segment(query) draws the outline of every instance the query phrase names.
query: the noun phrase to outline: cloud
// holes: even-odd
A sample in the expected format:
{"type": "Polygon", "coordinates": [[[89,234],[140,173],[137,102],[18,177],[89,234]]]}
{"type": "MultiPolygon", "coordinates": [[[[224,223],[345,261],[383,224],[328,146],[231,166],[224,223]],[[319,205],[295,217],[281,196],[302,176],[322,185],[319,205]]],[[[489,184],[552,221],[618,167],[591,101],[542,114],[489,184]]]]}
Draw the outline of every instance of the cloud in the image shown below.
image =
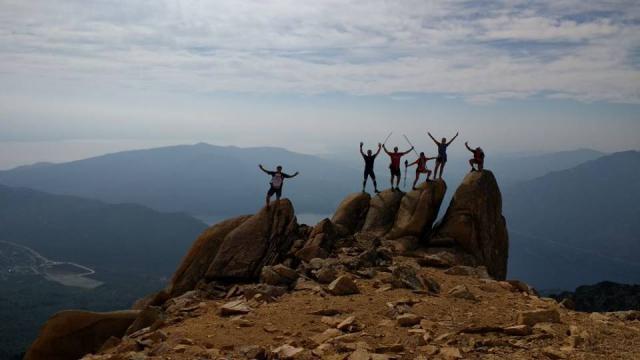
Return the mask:
{"type": "Polygon", "coordinates": [[[134,1],[114,0],[89,3],[75,0],[0,1],[0,91],[7,92],[36,81],[53,89],[103,87],[110,89],[152,89],[170,92],[202,94],[214,92],[286,94],[342,93],[360,95],[390,95],[422,93],[461,97],[475,103],[539,95],[580,100],[631,103],[640,103],[640,70],[637,65],[637,50],[640,46],[640,5],[634,1],[585,2],[572,0],[531,2],[515,1],[470,2],[464,1],[287,1],[134,1]]]}

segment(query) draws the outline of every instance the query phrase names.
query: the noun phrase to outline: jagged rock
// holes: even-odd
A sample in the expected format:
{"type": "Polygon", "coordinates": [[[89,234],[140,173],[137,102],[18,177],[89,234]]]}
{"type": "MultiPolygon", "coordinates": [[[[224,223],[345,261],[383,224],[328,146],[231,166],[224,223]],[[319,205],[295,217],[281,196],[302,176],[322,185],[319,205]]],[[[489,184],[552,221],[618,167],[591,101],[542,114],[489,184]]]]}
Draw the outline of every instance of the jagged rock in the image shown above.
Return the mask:
{"type": "Polygon", "coordinates": [[[221,279],[252,280],[257,278],[263,266],[278,264],[288,252],[296,236],[297,224],[292,203],[287,199],[281,199],[279,202],[264,208],[258,213],[248,218],[226,236],[206,274],[207,279],[221,279]]]}
{"type": "Polygon", "coordinates": [[[492,173],[487,170],[468,173],[455,193],[450,205],[442,220],[435,228],[433,238],[451,238],[465,250],[471,254],[482,264],[486,266],[489,273],[492,277],[502,280],[506,278],[508,251],[508,234],[505,219],[502,214],[502,200],[500,190],[492,173]]]}
{"type": "Polygon", "coordinates": [[[461,359],[463,358],[459,349],[458,348],[450,347],[444,347],[440,349],[439,353],[442,358],[449,360],[457,359],[461,359]]]}
{"type": "Polygon", "coordinates": [[[265,284],[254,284],[250,285],[246,285],[242,287],[242,291],[246,300],[254,299],[256,295],[261,295],[268,301],[272,301],[277,298],[283,295],[287,292],[287,289],[284,287],[265,284]]]}
{"type": "Polygon", "coordinates": [[[245,346],[243,347],[239,350],[247,359],[266,360],[267,358],[266,350],[262,347],[257,345],[248,345],[250,346],[245,346]]]}
{"type": "Polygon", "coordinates": [[[137,331],[147,327],[151,327],[156,322],[164,320],[164,315],[160,307],[150,306],[139,312],[138,316],[128,329],[127,328],[126,334],[129,335],[137,331]]]}
{"type": "Polygon", "coordinates": [[[223,316],[239,315],[246,314],[251,312],[251,308],[244,301],[240,300],[236,300],[234,301],[228,302],[220,307],[220,315],[223,316]]]}
{"type": "Polygon", "coordinates": [[[288,267],[280,264],[273,266],[263,266],[260,277],[261,281],[269,285],[278,286],[289,286],[295,282],[298,278],[298,274],[292,269],[288,267]]]}
{"type": "Polygon", "coordinates": [[[451,289],[448,293],[449,296],[454,298],[465,299],[473,301],[477,301],[478,300],[474,294],[468,289],[466,285],[458,285],[451,289]]]}
{"type": "Polygon", "coordinates": [[[399,315],[396,319],[396,320],[400,326],[405,327],[410,327],[419,324],[422,319],[422,317],[409,313],[404,313],[406,314],[399,315]]]}
{"type": "Polygon", "coordinates": [[[294,360],[298,358],[305,350],[304,348],[300,348],[291,346],[292,345],[285,344],[271,351],[272,355],[276,356],[277,359],[286,360],[294,360]]]}
{"type": "Polygon", "coordinates": [[[313,273],[317,281],[323,284],[325,284],[333,282],[337,277],[338,273],[336,269],[332,266],[326,266],[314,271],[313,272],[313,273]]]}
{"type": "Polygon", "coordinates": [[[557,309],[536,309],[538,310],[523,311],[519,312],[517,319],[517,324],[521,325],[525,325],[532,326],[538,323],[548,322],[549,323],[560,323],[560,315],[557,309]]]}
{"type": "Polygon", "coordinates": [[[323,219],[311,230],[308,240],[301,249],[296,252],[295,256],[302,260],[309,262],[312,258],[326,258],[333,249],[335,240],[337,236],[337,231],[335,225],[328,219],[323,219]]]}
{"type": "Polygon", "coordinates": [[[368,210],[362,230],[362,232],[369,232],[378,235],[385,235],[391,228],[395,220],[397,212],[400,206],[400,202],[405,194],[389,189],[378,194],[371,199],[368,210]]]}
{"type": "Polygon", "coordinates": [[[29,360],[54,360],[77,359],[88,353],[94,353],[99,350],[108,339],[112,337],[120,338],[124,335],[127,329],[135,320],[140,312],[135,310],[101,313],[72,310],[58,312],[52,316],[41,329],[38,337],[29,348],[24,359],[29,360]]]}
{"type": "Polygon", "coordinates": [[[330,284],[327,289],[331,294],[340,296],[341,295],[350,295],[359,293],[359,289],[353,280],[347,275],[344,275],[339,277],[330,284]]]}
{"type": "Polygon", "coordinates": [[[405,194],[401,201],[392,230],[385,236],[389,239],[395,239],[407,236],[412,236],[421,238],[429,234],[433,223],[436,219],[443,199],[446,191],[446,183],[442,180],[437,180],[432,182],[426,182],[418,186],[418,190],[414,190],[405,194]]]}
{"type": "Polygon", "coordinates": [[[490,277],[485,267],[484,266],[476,267],[466,266],[462,265],[458,265],[447,269],[444,273],[449,275],[464,276],[472,276],[477,277],[483,279],[489,279],[490,277]]]}
{"type": "Polygon", "coordinates": [[[512,287],[518,291],[526,293],[532,295],[538,295],[538,293],[534,288],[527,284],[521,281],[517,280],[507,280],[507,284],[508,282],[512,287]]]}
{"type": "Polygon", "coordinates": [[[169,297],[175,297],[194,289],[197,283],[204,278],[220,247],[227,235],[247,220],[250,216],[242,216],[221,222],[205,230],[196,240],[174,274],[167,291],[169,297]]]}
{"type": "Polygon", "coordinates": [[[339,234],[344,235],[352,234],[361,229],[363,225],[369,206],[371,198],[369,194],[360,192],[348,195],[339,205],[332,218],[331,221],[336,227],[339,234]]]}
{"type": "Polygon", "coordinates": [[[362,330],[362,326],[356,322],[356,320],[355,316],[350,316],[340,322],[336,327],[340,330],[346,332],[354,332],[362,330]]]}
{"type": "Polygon", "coordinates": [[[440,286],[435,280],[423,277],[417,274],[416,268],[406,264],[402,264],[393,268],[392,273],[391,284],[397,288],[408,288],[417,291],[427,291],[437,293],[440,291],[440,286]]]}
{"type": "Polygon", "coordinates": [[[515,326],[511,326],[503,328],[503,332],[508,335],[517,336],[527,336],[531,334],[532,330],[530,326],[526,325],[513,325],[515,326]]]}
{"type": "Polygon", "coordinates": [[[448,268],[452,267],[455,263],[455,257],[453,254],[446,252],[439,252],[441,253],[424,255],[423,257],[416,260],[419,265],[425,267],[444,268],[448,268]]]}

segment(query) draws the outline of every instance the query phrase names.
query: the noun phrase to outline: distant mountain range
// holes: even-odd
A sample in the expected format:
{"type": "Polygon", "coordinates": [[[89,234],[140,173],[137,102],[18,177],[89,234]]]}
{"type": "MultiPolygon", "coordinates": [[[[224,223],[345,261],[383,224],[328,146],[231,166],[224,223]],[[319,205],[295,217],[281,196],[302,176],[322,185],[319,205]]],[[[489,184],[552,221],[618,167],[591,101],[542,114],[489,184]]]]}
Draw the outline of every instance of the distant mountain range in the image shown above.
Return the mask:
{"type": "Polygon", "coordinates": [[[285,181],[284,195],[294,198],[298,212],[327,213],[332,211],[344,195],[359,189],[361,182],[361,172],[318,157],[291,152],[283,149],[266,147],[258,148],[223,147],[202,144],[166,147],[147,150],[128,151],[60,164],[39,164],[0,172],[0,183],[12,186],[21,186],[57,194],[73,195],[101,200],[111,203],[137,203],[161,211],[179,211],[198,216],[225,215],[254,212],[263,205],[265,192],[268,188],[269,177],[257,168],[260,163],[269,169],[282,164],[285,172],[292,173],[299,170],[300,177],[285,181]]]}
{"type": "Polygon", "coordinates": [[[0,185],[0,240],[7,241],[27,246],[53,260],[69,261],[92,267],[113,268],[122,271],[136,271],[141,273],[163,275],[171,273],[195,237],[206,228],[205,224],[185,214],[169,214],[161,213],[139,205],[129,204],[121,204],[115,205],[71,196],[53,195],[25,188],[14,188],[0,185]]]}
{"type": "Polygon", "coordinates": [[[510,256],[510,276],[522,279],[542,288],[574,289],[577,285],[590,284],[605,280],[629,283],[640,283],[640,261],[637,256],[640,252],[640,164],[640,152],[628,151],[608,155],[582,164],[567,170],[559,171],[519,184],[504,192],[504,210],[508,223],[511,237],[510,256]]]}

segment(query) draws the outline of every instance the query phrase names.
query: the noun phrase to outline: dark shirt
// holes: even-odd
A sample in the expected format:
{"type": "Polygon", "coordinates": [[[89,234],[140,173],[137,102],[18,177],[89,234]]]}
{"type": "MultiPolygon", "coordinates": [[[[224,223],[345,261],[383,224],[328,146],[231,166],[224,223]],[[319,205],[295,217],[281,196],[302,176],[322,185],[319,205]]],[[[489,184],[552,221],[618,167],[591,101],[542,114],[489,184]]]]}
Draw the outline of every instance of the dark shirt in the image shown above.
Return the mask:
{"type": "Polygon", "coordinates": [[[293,176],[282,172],[279,173],[275,171],[266,171],[266,173],[272,176],[270,183],[271,184],[273,188],[278,189],[282,187],[285,178],[290,178],[293,176]]]}
{"type": "Polygon", "coordinates": [[[365,169],[368,170],[373,170],[374,168],[374,162],[377,155],[377,154],[368,155],[364,154],[362,155],[365,162],[365,169]]]}
{"type": "Polygon", "coordinates": [[[446,152],[448,145],[447,143],[439,143],[438,146],[438,153],[439,157],[445,157],[446,159],[447,154],[446,152]]]}

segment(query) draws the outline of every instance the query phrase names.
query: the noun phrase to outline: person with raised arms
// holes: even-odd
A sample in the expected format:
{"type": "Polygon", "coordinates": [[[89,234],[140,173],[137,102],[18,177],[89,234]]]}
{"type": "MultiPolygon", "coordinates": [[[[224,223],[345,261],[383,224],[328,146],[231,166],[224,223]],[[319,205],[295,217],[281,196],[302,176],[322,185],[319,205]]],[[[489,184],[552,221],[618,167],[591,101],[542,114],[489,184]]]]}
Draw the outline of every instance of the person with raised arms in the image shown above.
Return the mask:
{"type": "Polygon", "coordinates": [[[471,167],[471,172],[476,171],[476,169],[473,165],[477,165],[477,171],[482,171],[484,166],[484,158],[485,156],[483,150],[479,147],[472,149],[468,144],[468,142],[465,142],[465,145],[468,150],[473,153],[473,158],[469,160],[469,163],[471,167]]]}
{"type": "Polygon", "coordinates": [[[260,163],[259,168],[264,172],[272,177],[270,183],[270,187],[267,193],[266,198],[266,206],[269,207],[271,198],[275,193],[276,197],[276,202],[280,200],[284,183],[284,179],[288,178],[292,178],[298,175],[300,172],[296,172],[292,175],[287,174],[282,171],[282,166],[277,166],[276,171],[266,170],[260,163]]]}
{"type": "Polygon", "coordinates": [[[447,139],[443,137],[439,143],[428,131],[428,135],[434,142],[438,148],[438,156],[436,159],[436,164],[434,170],[434,181],[437,175],[440,180],[442,177],[443,171],[447,161],[447,147],[458,137],[458,131],[456,134],[448,143],[447,139]],[[438,174],[438,170],[440,170],[439,177],[438,174]]]}
{"type": "Polygon", "coordinates": [[[383,143],[383,149],[389,156],[391,160],[389,167],[391,175],[391,189],[394,191],[400,191],[399,187],[399,183],[401,179],[401,170],[400,166],[402,157],[412,151],[413,147],[408,150],[409,151],[403,152],[398,152],[398,147],[394,147],[393,152],[388,151],[385,145],[383,143]],[[394,189],[394,177],[396,180],[396,184],[394,189]]]}
{"type": "Polygon", "coordinates": [[[377,188],[377,184],[375,175],[374,170],[374,163],[376,158],[380,152],[383,145],[379,143],[377,153],[373,154],[371,149],[368,149],[366,155],[363,151],[363,142],[360,142],[360,152],[363,159],[365,163],[364,176],[362,187],[362,192],[365,192],[366,184],[369,177],[371,178],[374,186],[375,193],[379,193],[377,188]]]}

